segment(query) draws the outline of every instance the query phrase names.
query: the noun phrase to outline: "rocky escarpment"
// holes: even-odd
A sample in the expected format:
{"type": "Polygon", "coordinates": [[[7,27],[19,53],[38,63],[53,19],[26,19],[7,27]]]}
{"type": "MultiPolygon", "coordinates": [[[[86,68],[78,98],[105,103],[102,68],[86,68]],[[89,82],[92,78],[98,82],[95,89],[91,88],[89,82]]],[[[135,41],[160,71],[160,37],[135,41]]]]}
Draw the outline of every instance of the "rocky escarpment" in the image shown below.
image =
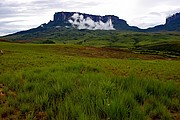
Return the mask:
{"type": "Polygon", "coordinates": [[[163,25],[159,25],[152,28],[146,29],[149,31],[154,31],[152,32],[157,31],[180,31],[180,12],[178,13],[177,13],[171,16],[166,19],[166,23],[163,25]]]}
{"type": "Polygon", "coordinates": [[[71,27],[79,29],[99,30],[138,30],[138,28],[137,27],[133,27],[129,26],[125,20],[121,19],[119,19],[119,17],[112,15],[107,15],[103,16],[87,14],[83,13],[75,12],[58,12],[54,14],[54,19],[47,24],[44,24],[40,26],[45,28],[50,27],[57,27],[55,28],[61,27],[65,27],[69,28],[71,27]]]}
{"type": "Polygon", "coordinates": [[[177,13],[171,16],[166,19],[166,24],[168,25],[169,24],[176,23],[180,23],[180,12],[178,13],[177,13]]]}
{"type": "Polygon", "coordinates": [[[177,13],[173,15],[172,16],[167,18],[166,21],[166,22],[165,26],[167,30],[175,30],[180,31],[180,13],[177,13]]]}
{"type": "Polygon", "coordinates": [[[48,31],[52,33],[58,29],[65,28],[75,29],[79,30],[77,29],[100,30],[112,30],[129,31],[133,31],[150,32],[169,31],[180,31],[180,12],[175,14],[170,17],[169,16],[166,20],[166,23],[163,25],[159,25],[152,28],[144,29],[139,29],[138,27],[130,26],[129,26],[125,20],[119,18],[119,17],[112,15],[106,15],[104,16],[87,14],[83,13],[75,12],[58,12],[54,14],[54,16],[53,20],[49,21],[47,24],[45,23],[36,28],[30,29],[31,30],[21,31],[7,36],[12,36],[18,34],[23,34],[40,33],[44,31],[48,31]]]}

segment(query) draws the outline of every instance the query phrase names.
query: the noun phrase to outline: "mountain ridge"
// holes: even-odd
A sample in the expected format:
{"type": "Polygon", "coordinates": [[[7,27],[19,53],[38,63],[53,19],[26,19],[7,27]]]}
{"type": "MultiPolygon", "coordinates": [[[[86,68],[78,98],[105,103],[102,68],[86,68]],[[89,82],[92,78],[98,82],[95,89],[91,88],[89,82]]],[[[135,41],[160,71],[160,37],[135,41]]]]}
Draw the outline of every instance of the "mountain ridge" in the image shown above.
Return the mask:
{"type": "Polygon", "coordinates": [[[104,15],[106,16],[95,15],[77,12],[57,12],[54,14],[54,18],[47,23],[42,24],[39,26],[38,27],[23,31],[18,32],[13,34],[7,35],[4,37],[9,36],[25,34],[28,34],[40,32],[45,31],[47,32],[48,30],[52,32],[56,29],[68,29],[89,30],[109,30],[126,31],[145,32],[151,32],[170,31],[180,31],[180,12],[175,14],[171,16],[166,19],[166,23],[163,25],[159,25],[151,28],[145,29],[141,29],[135,26],[129,26],[126,21],[114,15],[104,15]]]}
{"type": "Polygon", "coordinates": [[[118,17],[114,15],[104,15],[106,16],[95,15],[83,13],[77,12],[56,12],[54,15],[54,19],[48,23],[42,24],[41,27],[49,28],[50,27],[67,27],[67,28],[71,27],[79,29],[97,30],[141,30],[137,27],[131,26],[129,26],[125,20],[121,19],[118,17]]]}
{"type": "Polygon", "coordinates": [[[179,12],[177,13],[176,13],[171,16],[166,18],[166,20],[165,24],[161,25],[158,25],[154,27],[146,29],[146,31],[150,32],[165,31],[180,31],[180,12],[179,12]]]}

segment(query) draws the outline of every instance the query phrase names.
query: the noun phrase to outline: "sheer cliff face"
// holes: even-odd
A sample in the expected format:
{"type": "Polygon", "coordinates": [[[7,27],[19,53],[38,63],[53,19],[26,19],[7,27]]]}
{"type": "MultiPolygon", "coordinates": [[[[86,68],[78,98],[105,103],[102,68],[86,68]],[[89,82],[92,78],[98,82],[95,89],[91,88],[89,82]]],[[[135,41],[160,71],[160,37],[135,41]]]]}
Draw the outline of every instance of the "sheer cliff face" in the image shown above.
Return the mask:
{"type": "Polygon", "coordinates": [[[112,15],[100,16],[87,14],[74,12],[59,12],[54,14],[54,18],[53,22],[56,24],[53,24],[57,26],[60,25],[60,26],[73,27],[79,29],[99,30],[109,30],[124,29],[124,28],[129,29],[129,25],[124,20],[120,19],[117,17],[112,15]]]}
{"type": "Polygon", "coordinates": [[[172,16],[167,18],[166,21],[165,25],[164,26],[164,30],[169,31],[180,31],[180,13],[177,13],[173,15],[172,16]]]}
{"type": "Polygon", "coordinates": [[[151,31],[149,32],[153,31],[151,32],[162,31],[180,31],[180,13],[177,13],[173,15],[172,16],[167,18],[166,21],[167,22],[163,25],[159,25],[152,28],[147,29],[147,31],[151,31]]]}
{"type": "Polygon", "coordinates": [[[166,19],[166,25],[174,23],[179,23],[180,25],[180,13],[177,13],[175,14],[170,17],[166,19]]]}

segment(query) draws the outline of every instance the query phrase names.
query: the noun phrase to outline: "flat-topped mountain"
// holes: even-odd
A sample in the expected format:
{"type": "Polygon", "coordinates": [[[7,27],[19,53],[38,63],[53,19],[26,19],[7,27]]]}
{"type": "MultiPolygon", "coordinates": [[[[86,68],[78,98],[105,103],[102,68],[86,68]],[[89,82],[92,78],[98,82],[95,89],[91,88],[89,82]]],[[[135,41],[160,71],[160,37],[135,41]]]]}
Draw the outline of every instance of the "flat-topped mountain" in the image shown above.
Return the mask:
{"type": "MultiPolygon", "coordinates": [[[[71,40],[84,38],[82,39],[84,39],[89,36],[94,37],[94,33],[95,34],[98,33],[107,34],[111,34],[115,31],[128,31],[145,32],[149,32],[170,31],[180,31],[180,13],[177,13],[171,16],[166,19],[166,23],[163,25],[159,25],[152,28],[145,29],[141,29],[137,27],[131,26],[129,26],[125,20],[119,18],[119,17],[112,15],[106,15],[104,16],[87,14],[83,13],[75,12],[58,12],[54,14],[54,16],[53,20],[52,20],[47,23],[42,24],[36,28],[31,29],[29,30],[17,32],[17,33],[1,37],[1,39],[11,41],[23,40],[27,40],[31,41],[33,40],[48,39],[50,38],[54,40],[58,39],[59,40],[67,40],[71,39],[71,40]],[[89,34],[92,33],[91,35],[89,34]]],[[[95,35],[95,36],[99,36],[100,35],[95,35]]]]}
{"type": "Polygon", "coordinates": [[[58,12],[54,14],[54,19],[47,24],[44,24],[40,26],[42,27],[46,27],[44,28],[53,27],[59,28],[57,27],[62,27],[71,28],[69,27],[80,29],[98,30],[140,30],[136,27],[133,27],[129,26],[125,20],[121,19],[119,19],[119,17],[112,15],[107,15],[103,16],[87,14],[83,13],[75,12],[58,12]]]}

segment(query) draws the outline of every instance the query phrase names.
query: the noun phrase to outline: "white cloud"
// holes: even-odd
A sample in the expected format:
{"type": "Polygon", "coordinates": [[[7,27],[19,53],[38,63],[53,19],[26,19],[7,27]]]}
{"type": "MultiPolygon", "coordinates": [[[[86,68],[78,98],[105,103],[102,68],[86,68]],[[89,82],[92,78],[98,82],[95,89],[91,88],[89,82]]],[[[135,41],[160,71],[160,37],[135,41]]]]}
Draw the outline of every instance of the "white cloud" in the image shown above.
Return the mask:
{"type": "Polygon", "coordinates": [[[71,15],[71,19],[69,21],[72,25],[72,26],[77,28],[79,29],[83,29],[96,30],[100,30],[98,29],[103,30],[115,30],[112,23],[111,19],[110,19],[106,22],[105,23],[101,21],[102,20],[96,22],[91,19],[90,17],[84,18],[84,16],[78,13],[74,13],[72,17],[71,15]]]}

